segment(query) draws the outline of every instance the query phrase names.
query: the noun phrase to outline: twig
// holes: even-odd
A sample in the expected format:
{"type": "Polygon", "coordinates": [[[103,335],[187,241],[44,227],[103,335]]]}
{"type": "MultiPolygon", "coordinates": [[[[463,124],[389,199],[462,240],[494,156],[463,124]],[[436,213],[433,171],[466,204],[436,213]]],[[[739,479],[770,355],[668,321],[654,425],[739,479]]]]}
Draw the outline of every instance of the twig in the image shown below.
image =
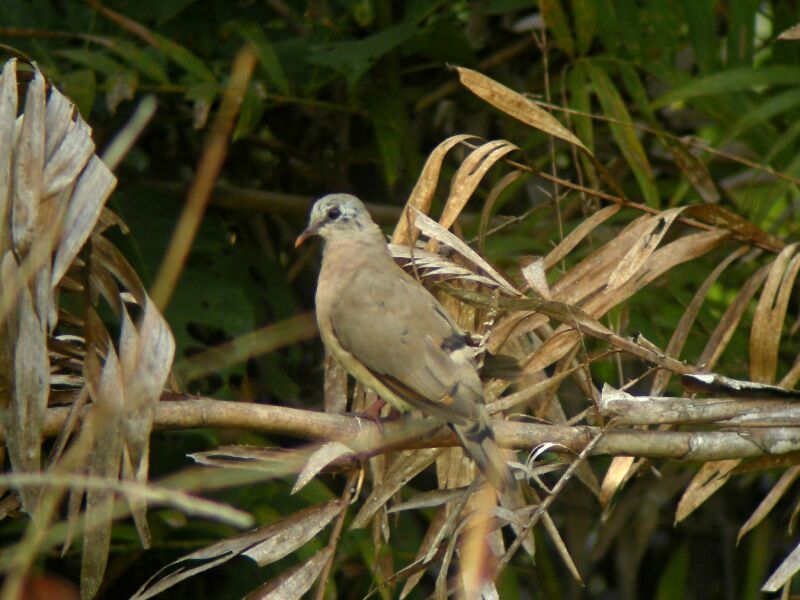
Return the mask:
{"type": "MultiPolygon", "coordinates": [[[[321,412],[258,404],[201,398],[178,400],[162,400],[156,408],[154,428],[161,430],[191,429],[208,427],[241,429],[287,435],[308,440],[337,440],[352,446],[363,444],[370,449],[363,454],[367,457],[401,449],[459,446],[456,436],[446,428],[440,426],[429,434],[409,436],[407,432],[431,425],[431,420],[407,419],[398,423],[385,423],[381,432],[377,425],[356,416],[328,414],[321,412]]],[[[800,450],[800,430],[796,427],[755,427],[720,431],[659,431],[617,428],[605,435],[592,450],[593,455],[621,455],[653,458],[704,461],[777,455],[800,450]]],[[[559,444],[578,453],[602,430],[596,427],[513,422],[496,420],[493,425],[498,444],[503,447],[528,450],[546,442],[559,444]]],[[[42,436],[54,437],[63,425],[69,412],[68,406],[47,409],[42,436]]],[[[0,443],[6,437],[0,428],[0,443]]]]}

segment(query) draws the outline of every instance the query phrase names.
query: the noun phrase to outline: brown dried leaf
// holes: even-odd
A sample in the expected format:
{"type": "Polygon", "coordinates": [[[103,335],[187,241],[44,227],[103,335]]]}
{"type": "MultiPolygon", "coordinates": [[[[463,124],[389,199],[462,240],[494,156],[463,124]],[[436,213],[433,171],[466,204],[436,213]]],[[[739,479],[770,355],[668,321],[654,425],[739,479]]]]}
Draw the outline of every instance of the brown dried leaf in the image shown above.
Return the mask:
{"type": "Polygon", "coordinates": [[[752,274],[741,288],[734,300],[728,307],[712,333],[697,363],[701,368],[710,370],[714,368],[733,335],[753,296],[766,278],[768,274],[769,265],[765,265],[752,274]]]}
{"type": "Polygon", "coordinates": [[[632,278],[653,254],[671,225],[683,211],[684,207],[677,207],[665,211],[648,219],[648,225],[639,237],[628,250],[620,262],[608,277],[607,288],[618,288],[632,278]]]}
{"type": "Polygon", "coordinates": [[[517,296],[522,294],[495,269],[463,241],[421,212],[416,211],[414,225],[425,235],[440,242],[456,251],[483,271],[505,291],[509,294],[517,296]]]}
{"type": "Polygon", "coordinates": [[[798,545],[784,560],[763,585],[761,590],[768,593],[773,592],[778,592],[800,569],[800,545],[798,545]]]}
{"type": "Polygon", "coordinates": [[[261,541],[245,549],[242,554],[252,559],[260,566],[264,566],[280,559],[299,548],[312,539],[334,519],[340,512],[342,508],[341,501],[333,500],[298,512],[288,516],[267,527],[261,529],[261,541]]]}
{"type": "MultiPolygon", "coordinates": [[[[44,328],[35,310],[33,297],[27,287],[23,286],[17,298],[17,304],[10,319],[3,324],[0,356],[4,372],[0,378],[1,385],[10,392],[10,403],[2,408],[2,422],[8,435],[6,441],[10,461],[14,472],[38,472],[40,468],[41,452],[41,435],[49,394],[49,359],[44,328]]],[[[17,282],[20,276],[16,262],[11,252],[7,252],[0,268],[0,280],[5,288],[8,282],[17,282]]],[[[38,490],[26,488],[21,493],[24,510],[30,514],[37,504],[38,490]]]]}
{"type": "Polygon", "coordinates": [[[299,475],[290,493],[295,494],[308,484],[318,473],[332,462],[344,456],[353,455],[353,450],[341,442],[333,441],[323,445],[314,452],[309,458],[299,475]]]}
{"type": "MultiPolygon", "coordinates": [[[[105,357],[105,363],[101,368],[96,353],[90,352],[84,361],[84,375],[94,406],[90,412],[91,423],[87,431],[94,435],[94,449],[89,458],[89,475],[115,480],[119,477],[122,452],[122,435],[121,424],[124,393],[121,367],[113,347],[109,347],[105,357]]],[[[114,492],[109,489],[91,488],[87,490],[81,575],[83,597],[93,598],[101,585],[108,558],[111,536],[111,526],[114,498],[114,492]]]]}
{"type": "Polygon", "coordinates": [[[544,267],[547,272],[556,265],[573,250],[576,246],[599,226],[607,220],[619,212],[621,208],[621,204],[612,204],[597,211],[585,219],[568,234],[544,259],[544,267]]]}
{"type": "Polygon", "coordinates": [[[289,554],[303,545],[325,527],[340,512],[341,504],[337,499],[296,512],[268,525],[247,533],[232,537],[187,555],[166,566],[153,576],[132,596],[131,600],[145,600],[153,597],[182,581],[225,562],[241,554],[247,555],[254,560],[267,560],[258,564],[267,564],[289,554]],[[246,553],[259,547],[252,556],[246,553]]]}
{"type": "Polygon", "coordinates": [[[120,346],[120,359],[122,363],[126,397],[125,414],[126,412],[125,427],[126,440],[135,468],[141,469],[142,456],[146,458],[155,406],[160,397],[170,371],[175,350],[175,342],[168,325],[152,301],[148,297],[137,329],[124,310],[120,346]]]}
{"type": "Polygon", "coordinates": [[[615,456],[612,461],[603,479],[600,490],[599,501],[604,510],[608,509],[611,501],[617,492],[627,480],[631,469],[636,459],[630,456],[615,456]]]}
{"type": "Polygon", "coordinates": [[[44,164],[42,200],[51,198],[68,189],[81,174],[82,170],[93,155],[95,148],[91,135],[91,129],[78,114],[76,120],[72,119],[74,107],[54,86],[47,101],[46,114],[45,166],[44,164]]]}
{"type": "Polygon", "coordinates": [[[530,126],[574,145],[591,157],[591,152],[572,132],[561,124],[555,117],[520,94],[476,71],[461,67],[456,67],[461,83],[477,96],[503,112],[530,126]]]}
{"type": "Polygon", "coordinates": [[[800,40],[800,23],[799,23],[785,30],[778,35],[776,39],[783,40],[800,40]]]}
{"type": "Polygon", "coordinates": [[[36,236],[35,228],[42,196],[45,140],[45,85],[43,77],[37,68],[28,87],[24,109],[15,146],[15,155],[13,161],[13,196],[11,212],[12,237],[15,250],[18,256],[25,256],[36,236]]]}
{"type": "Polygon", "coordinates": [[[447,519],[447,512],[446,507],[441,507],[436,513],[430,523],[413,562],[407,569],[418,564],[417,570],[409,576],[400,594],[400,600],[402,600],[407,597],[420,581],[430,563],[425,563],[425,558],[429,553],[431,549],[431,545],[442,529],[447,519]]]}
{"type": "Polygon", "coordinates": [[[488,170],[500,160],[511,152],[519,149],[517,146],[505,140],[496,140],[485,143],[474,150],[462,163],[453,177],[449,195],[439,222],[445,229],[449,229],[454,223],[488,170]]]}
{"type": "Polygon", "coordinates": [[[405,484],[433,462],[445,449],[439,448],[407,451],[402,451],[388,467],[385,479],[373,489],[352,521],[350,528],[354,529],[365,527],[370,521],[376,512],[405,484]]]}
{"type": "Polygon", "coordinates": [[[286,571],[274,580],[255,590],[246,596],[245,600],[299,600],[308,591],[319,576],[335,549],[329,546],[319,551],[310,559],[301,564],[286,571]]]}
{"type": "Polygon", "coordinates": [[[720,195],[710,173],[703,162],[696,156],[689,151],[681,141],[666,137],[660,137],[665,144],[675,163],[683,173],[694,188],[705,202],[710,203],[717,203],[720,199],[720,195]]]}
{"type": "Polygon", "coordinates": [[[724,229],[731,232],[735,239],[775,252],[782,250],[785,244],[779,239],[763,230],[743,217],[717,204],[705,204],[686,207],[684,215],[716,227],[724,229]]]}
{"type": "Polygon", "coordinates": [[[693,478],[680,500],[676,511],[675,524],[679,523],[685,519],[697,508],[726,483],[735,468],[741,461],[737,459],[731,460],[711,461],[704,464],[693,478]]]}
{"type": "MultiPolygon", "coordinates": [[[[678,358],[707,294],[720,275],[732,262],[745,254],[749,249],[745,246],[741,246],[721,261],[705,279],[694,295],[692,300],[682,315],[680,320],[672,335],[665,351],[667,355],[678,358]]],[[[654,378],[651,388],[650,395],[661,395],[666,388],[671,375],[669,371],[659,370],[654,378]]]]}
{"type": "Polygon", "coordinates": [[[396,226],[391,239],[392,244],[405,245],[413,244],[417,235],[411,232],[406,216],[408,207],[413,207],[425,214],[429,212],[433,197],[438,183],[443,161],[447,153],[453,148],[462,142],[475,137],[469,134],[460,134],[449,138],[442,142],[431,152],[415,185],[410,195],[401,217],[396,226]]]}
{"type": "Polygon", "coordinates": [[[744,536],[744,535],[757,526],[771,511],[788,490],[792,484],[800,475],[800,466],[793,466],[783,472],[778,481],[764,498],[756,509],[740,529],[737,535],[737,545],[744,536]]]}
{"type": "Polygon", "coordinates": [[[798,244],[792,244],[781,251],[772,264],[754,315],[750,339],[750,376],[752,380],[765,383],[774,383],[777,373],[779,345],[789,300],[800,266],[800,255],[795,255],[798,249],[798,244]]]}
{"type": "Polygon", "coordinates": [[[521,269],[521,274],[532,291],[541,297],[547,300],[553,299],[552,298],[544,267],[544,260],[540,257],[536,257],[521,269]]]}
{"type": "Polygon", "coordinates": [[[10,59],[5,65],[0,76],[0,257],[4,257],[10,243],[8,236],[9,211],[11,206],[13,151],[18,98],[17,94],[16,59],[10,59]]]}
{"type": "Polygon", "coordinates": [[[326,348],[325,355],[324,382],[324,402],[325,412],[340,414],[347,410],[348,394],[348,385],[347,372],[326,348]]]}
{"type": "MultiPolygon", "coordinates": [[[[491,288],[495,288],[499,286],[498,282],[485,276],[479,275],[466,267],[450,261],[438,254],[419,249],[415,249],[413,253],[414,265],[421,277],[435,277],[443,279],[458,279],[472,281],[491,288]]],[[[400,259],[401,263],[412,260],[412,253],[407,246],[389,244],[390,251],[395,259],[400,259]]],[[[403,264],[404,268],[409,269],[410,262],[407,264],[403,264]]]]}
{"type": "Polygon", "coordinates": [[[116,185],[116,179],[100,159],[92,155],[76,184],[64,217],[63,225],[53,265],[52,286],[55,287],[69,269],[78,253],[85,243],[94,228],[106,200],[116,185]]]}

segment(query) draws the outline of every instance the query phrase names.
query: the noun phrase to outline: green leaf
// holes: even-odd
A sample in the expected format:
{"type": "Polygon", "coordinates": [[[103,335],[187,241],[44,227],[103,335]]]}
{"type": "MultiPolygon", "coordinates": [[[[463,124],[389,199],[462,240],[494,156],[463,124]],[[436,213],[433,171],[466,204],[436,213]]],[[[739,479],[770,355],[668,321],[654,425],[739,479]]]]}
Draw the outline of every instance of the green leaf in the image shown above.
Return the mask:
{"type": "Polygon", "coordinates": [[[577,55],[585,55],[589,50],[592,44],[597,28],[597,2],[594,0],[572,0],[572,11],[574,23],[576,42],[577,55]]]}
{"type": "Polygon", "coordinates": [[[383,56],[417,34],[418,27],[415,21],[407,21],[360,40],[325,44],[312,48],[312,53],[309,57],[309,62],[329,67],[340,72],[345,75],[351,85],[359,81],[368,70],[383,56]]]}
{"type": "Polygon", "coordinates": [[[419,33],[419,23],[443,4],[446,0],[436,0],[425,4],[424,8],[408,16],[399,24],[388,27],[380,32],[360,40],[322,44],[312,48],[312,53],[308,58],[309,62],[329,67],[340,72],[346,76],[349,84],[353,85],[382,57],[419,33]]]}
{"type": "Polygon", "coordinates": [[[75,48],[76,49],[65,49],[57,51],[56,54],[64,57],[79,65],[83,66],[107,76],[113,76],[130,70],[109,56],[104,52],[75,48]]]}
{"type": "Polygon", "coordinates": [[[585,67],[592,82],[597,96],[605,115],[617,121],[609,124],[613,136],[635,176],[646,202],[652,206],[658,206],[660,202],[658,192],[654,182],[652,170],[643,147],[636,134],[636,130],[632,127],[633,123],[624,101],[616,87],[606,72],[595,64],[586,62],[585,67]]]}
{"type": "Polygon", "coordinates": [[[289,82],[280,63],[278,56],[262,28],[254,22],[234,21],[228,25],[232,28],[242,37],[252,45],[262,66],[269,77],[272,84],[283,94],[289,94],[289,82]]]}
{"type": "Polygon", "coordinates": [[[244,96],[241,104],[237,121],[232,137],[233,141],[237,141],[247,136],[252,133],[260,121],[263,114],[266,95],[263,85],[257,82],[250,82],[244,96]]]}
{"type": "Polygon", "coordinates": [[[539,0],[539,7],[546,24],[552,34],[556,46],[562,50],[570,57],[574,57],[575,53],[575,42],[570,31],[569,23],[565,12],[561,4],[560,0],[539,0]]]}
{"type": "Polygon", "coordinates": [[[402,164],[403,148],[408,128],[408,119],[403,101],[399,95],[380,92],[376,92],[365,97],[366,108],[373,126],[381,155],[385,175],[387,182],[390,187],[396,182],[402,164]]]}
{"type": "MultiPolygon", "coordinates": [[[[578,63],[568,70],[566,81],[570,99],[570,107],[584,113],[591,113],[591,105],[589,91],[589,84],[586,73],[582,66],[582,63],[578,63]]],[[[571,118],[580,139],[589,150],[594,154],[594,139],[592,121],[591,117],[578,115],[572,115],[571,118]]]]}
{"type": "Polygon", "coordinates": [[[643,24],[640,18],[641,10],[637,4],[636,0],[612,0],[617,9],[618,34],[623,42],[623,48],[627,51],[627,55],[636,58],[642,58],[642,49],[643,45],[642,38],[643,24]]]}
{"type": "Polygon", "coordinates": [[[160,48],[168,58],[184,69],[187,73],[204,82],[212,83],[216,83],[216,79],[214,75],[198,57],[185,47],[158,33],[152,32],[151,34],[157,40],[160,48]]]}
{"type": "Polygon", "coordinates": [[[169,79],[165,70],[161,64],[151,55],[137,46],[129,42],[122,40],[114,40],[111,50],[117,54],[142,74],[157,82],[165,84],[169,84],[169,79]]]}
{"type": "Polygon", "coordinates": [[[798,89],[792,89],[776,95],[757,104],[754,109],[744,115],[731,127],[725,133],[724,140],[738,137],[744,132],[776,116],[789,111],[800,105],[800,88],[798,89]]]}
{"type": "Polygon", "coordinates": [[[691,43],[695,59],[702,72],[710,72],[718,62],[716,47],[716,38],[715,34],[716,18],[714,11],[716,4],[716,0],[681,0],[688,28],[688,36],[691,43]]]}
{"type": "Polygon", "coordinates": [[[653,108],[658,109],[670,104],[701,96],[730,93],[748,90],[762,86],[774,86],[797,85],[800,80],[800,67],[779,65],[757,68],[746,67],[728,70],[697,79],[677,89],[670,91],[653,102],[653,108]]]}
{"type": "Polygon", "coordinates": [[[80,113],[85,117],[90,115],[94,102],[97,88],[95,72],[93,70],[83,69],[62,74],[59,78],[60,86],[61,91],[75,103],[80,113]]]}
{"type": "Polygon", "coordinates": [[[729,67],[738,67],[752,64],[753,54],[755,45],[755,22],[759,4],[758,0],[730,0],[728,4],[728,28],[727,61],[729,67]]]}
{"type": "Polygon", "coordinates": [[[625,88],[637,107],[652,125],[657,125],[654,113],[650,104],[650,100],[645,87],[635,68],[629,62],[621,61],[617,65],[625,88]]]}
{"type": "Polygon", "coordinates": [[[687,591],[687,586],[690,562],[690,555],[688,546],[685,542],[674,552],[665,565],[660,575],[655,595],[655,600],[671,600],[685,598],[689,595],[687,591]]]}

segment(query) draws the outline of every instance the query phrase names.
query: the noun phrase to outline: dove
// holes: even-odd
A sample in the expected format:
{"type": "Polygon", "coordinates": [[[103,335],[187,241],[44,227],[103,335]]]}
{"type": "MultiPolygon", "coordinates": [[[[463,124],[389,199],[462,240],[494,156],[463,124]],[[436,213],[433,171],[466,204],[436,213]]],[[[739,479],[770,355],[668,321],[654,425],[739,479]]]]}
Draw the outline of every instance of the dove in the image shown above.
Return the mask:
{"type": "Polygon", "coordinates": [[[484,399],[483,388],[471,349],[467,345],[465,335],[438,300],[416,280],[394,262],[383,234],[359,199],[349,194],[329,194],[316,201],[311,211],[308,227],[299,235],[295,243],[297,248],[312,236],[320,236],[325,244],[316,292],[316,315],[322,340],[328,350],[353,377],[403,413],[412,408],[446,423],[457,435],[463,447],[492,486],[501,492],[514,486],[514,477],[496,442],[484,399]]]}

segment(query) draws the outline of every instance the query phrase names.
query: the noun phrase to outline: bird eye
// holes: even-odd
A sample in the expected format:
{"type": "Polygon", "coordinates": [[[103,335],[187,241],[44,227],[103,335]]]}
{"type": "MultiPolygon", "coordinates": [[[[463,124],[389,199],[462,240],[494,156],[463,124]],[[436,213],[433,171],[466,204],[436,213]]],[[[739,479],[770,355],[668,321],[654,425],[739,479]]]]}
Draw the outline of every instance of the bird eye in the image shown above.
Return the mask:
{"type": "Polygon", "coordinates": [[[328,211],[327,215],[328,219],[333,221],[334,220],[338,219],[340,217],[341,213],[340,209],[337,207],[333,207],[328,210],[328,211]]]}

